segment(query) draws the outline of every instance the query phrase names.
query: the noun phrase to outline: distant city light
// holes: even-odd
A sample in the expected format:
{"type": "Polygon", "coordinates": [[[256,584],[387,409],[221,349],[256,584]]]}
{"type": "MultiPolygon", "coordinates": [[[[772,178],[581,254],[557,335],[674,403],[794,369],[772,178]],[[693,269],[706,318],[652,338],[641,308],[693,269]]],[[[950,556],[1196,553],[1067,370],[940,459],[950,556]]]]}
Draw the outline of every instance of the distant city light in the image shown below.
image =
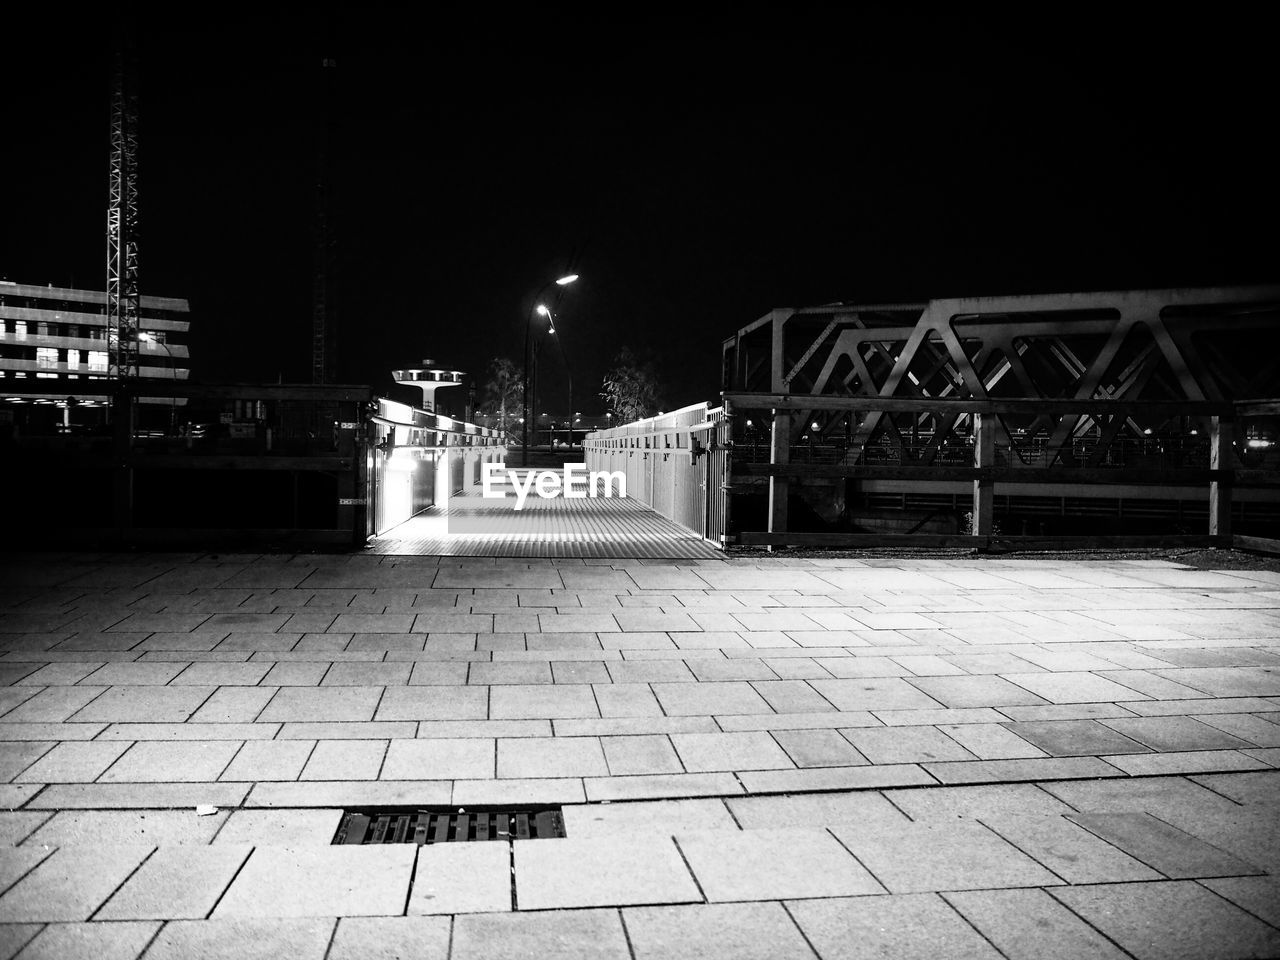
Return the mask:
{"type": "Polygon", "coordinates": [[[571,274],[560,278],[555,281],[557,285],[565,286],[574,282],[580,277],[576,274],[571,274]]]}

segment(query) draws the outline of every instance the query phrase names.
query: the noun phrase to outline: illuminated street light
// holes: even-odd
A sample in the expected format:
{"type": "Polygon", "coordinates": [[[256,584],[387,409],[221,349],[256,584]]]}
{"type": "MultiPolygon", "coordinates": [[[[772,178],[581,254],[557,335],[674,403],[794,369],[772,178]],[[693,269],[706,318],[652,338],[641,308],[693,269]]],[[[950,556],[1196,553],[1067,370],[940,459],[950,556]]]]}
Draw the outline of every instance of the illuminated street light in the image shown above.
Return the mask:
{"type": "MultiPolygon", "coordinates": [[[[565,369],[569,396],[569,407],[572,417],[573,399],[573,389],[572,376],[562,338],[557,338],[557,344],[560,350],[565,369]]],[[[548,332],[552,335],[557,335],[553,312],[543,304],[537,304],[536,311],[541,315],[547,317],[549,324],[548,332]]],[[[569,423],[569,446],[572,447],[572,424],[569,423]]],[[[564,279],[566,283],[576,279],[576,275],[564,279]]]]}
{"type": "MultiPolygon", "coordinates": [[[[532,325],[533,310],[527,318],[524,357],[523,398],[524,427],[522,431],[522,466],[528,466],[528,421],[536,418],[535,404],[530,394],[530,370],[531,354],[530,333],[532,325]]],[[[545,283],[534,298],[537,312],[549,316],[551,312],[540,302],[545,292],[553,285],[564,287],[579,279],[579,274],[568,274],[545,283]]],[[[553,323],[551,333],[555,332],[553,323]]]]}
{"type": "Polygon", "coordinates": [[[555,334],[556,330],[554,324],[554,318],[549,308],[542,304],[538,304],[536,308],[537,313],[548,318],[549,322],[549,333],[555,334]]]}

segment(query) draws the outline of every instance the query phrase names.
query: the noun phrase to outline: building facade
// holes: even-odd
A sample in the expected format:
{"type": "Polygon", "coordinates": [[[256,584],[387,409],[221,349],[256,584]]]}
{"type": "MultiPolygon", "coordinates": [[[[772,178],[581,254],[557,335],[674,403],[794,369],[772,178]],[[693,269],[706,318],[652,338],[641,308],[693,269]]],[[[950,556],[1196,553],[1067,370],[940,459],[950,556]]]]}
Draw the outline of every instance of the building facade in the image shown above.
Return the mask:
{"type": "MultiPolygon", "coordinates": [[[[35,407],[66,406],[66,392],[52,381],[48,391],[32,390],[31,380],[106,379],[108,367],[106,316],[107,297],[105,291],[27,285],[0,280],[0,410],[8,411],[10,423],[24,407],[29,415],[35,407]],[[3,387],[26,380],[20,393],[3,387]]],[[[189,304],[182,299],[143,295],[141,302],[139,357],[140,376],[144,379],[184,380],[189,377],[189,352],[187,343],[189,304]]],[[[103,396],[79,396],[76,406],[88,409],[104,406],[108,394],[104,384],[103,396]]],[[[141,402],[153,407],[182,405],[181,399],[142,397],[141,402]]]]}

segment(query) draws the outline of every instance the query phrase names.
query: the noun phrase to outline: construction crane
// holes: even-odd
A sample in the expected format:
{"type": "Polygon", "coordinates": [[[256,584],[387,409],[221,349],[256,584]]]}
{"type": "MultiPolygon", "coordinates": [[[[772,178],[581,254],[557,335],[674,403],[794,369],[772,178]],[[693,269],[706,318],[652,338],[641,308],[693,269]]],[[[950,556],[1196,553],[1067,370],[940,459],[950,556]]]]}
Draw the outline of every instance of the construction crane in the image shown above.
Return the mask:
{"type": "Polygon", "coordinates": [[[139,331],[140,307],[138,253],[137,162],[138,118],[136,53],[130,36],[123,32],[116,47],[111,113],[110,167],[107,231],[107,297],[106,328],[109,378],[132,379],[139,376],[139,331]]]}
{"type": "Polygon", "coordinates": [[[323,61],[321,112],[318,147],[313,295],[311,379],[314,384],[331,383],[334,378],[337,324],[336,236],[333,205],[333,145],[334,99],[336,80],[336,61],[326,57],[323,61]]]}

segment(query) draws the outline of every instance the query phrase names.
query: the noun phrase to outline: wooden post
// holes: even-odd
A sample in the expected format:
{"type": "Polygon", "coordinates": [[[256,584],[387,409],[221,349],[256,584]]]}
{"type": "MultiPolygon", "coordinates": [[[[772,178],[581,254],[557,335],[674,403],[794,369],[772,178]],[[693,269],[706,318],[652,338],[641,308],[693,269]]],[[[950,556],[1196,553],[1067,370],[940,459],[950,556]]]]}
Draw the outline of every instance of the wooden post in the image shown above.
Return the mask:
{"type": "MultiPolygon", "coordinates": [[[[788,516],[787,501],[789,490],[789,478],[771,475],[769,479],[769,498],[768,533],[786,533],[788,516]]],[[[770,452],[770,466],[787,464],[789,460],[791,417],[788,412],[773,409],[770,452]]]]}
{"type": "MultiPolygon", "coordinates": [[[[972,521],[972,535],[988,537],[992,535],[993,529],[994,495],[994,481],[985,477],[977,477],[973,484],[972,521]]],[[[996,429],[995,416],[990,414],[975,414],[974,419],[974,466],[980,469],[991,468],[994,464],[994,445],[996,429]]]]}
{"type": "MultiPolygon", "coordinates": [[[[1217,539],[1220,546],[1231,546],[1232,480],[1229,472],[1223,480],[1211,480],[1209,490],[1209,535],[1217,539]]],[[[1234,420],[1215,416],[1210,418],[1210,470],[1234,470],[1233,446],[1234,432],[1234,420]]]]}

